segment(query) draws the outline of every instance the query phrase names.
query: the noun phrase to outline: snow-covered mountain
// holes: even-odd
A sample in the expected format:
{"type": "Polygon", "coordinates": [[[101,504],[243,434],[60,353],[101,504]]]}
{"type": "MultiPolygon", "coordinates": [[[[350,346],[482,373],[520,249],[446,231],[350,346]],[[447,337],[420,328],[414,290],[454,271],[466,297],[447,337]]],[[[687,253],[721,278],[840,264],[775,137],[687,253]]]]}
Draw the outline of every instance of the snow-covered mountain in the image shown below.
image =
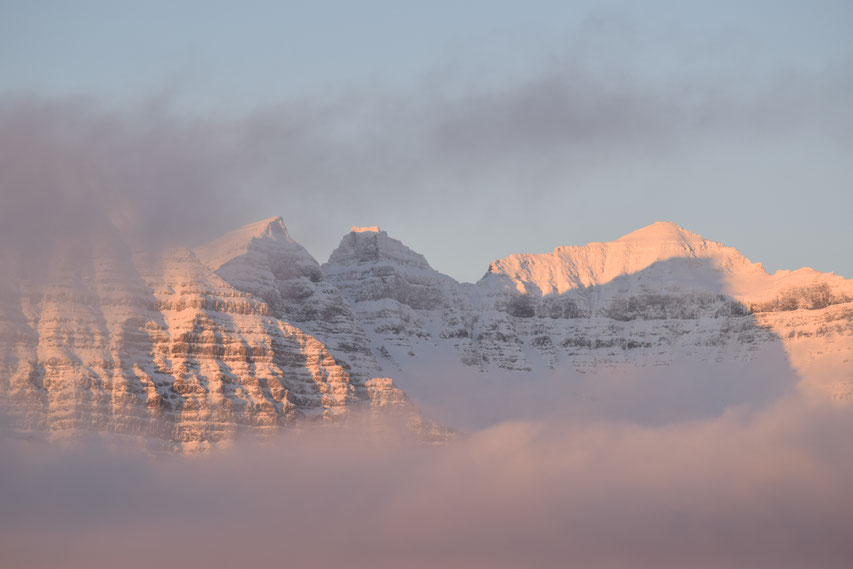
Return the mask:
{"type": "MultiPolygon", "coordinates": [[[[538,255],[514,255],[494,262],[478,285],[493,299],[491,306],[514,316],[515,329],[526,317],[540,324],[533,327],[543,333],[538,352],[546,354],[552,365],[568,353],[571,365],[584,366],[592,356],[599,366],[604,361],[670,361],[676,351],[693,353],[700,359],[731,357],[747,358],[757,344],[781,341],[789,352],[796,352],[795,364],[805,365],[807,360],[836,351],[847,360],[851,348],[853,283],[838,276],[804,269],[767,274],[759,263],[752,263],[735,249],[710,241],[670,223],[659,222],[608,243],[593,243],[580,247],[559,247],[550,253],[538,255]]],[[[833,388],[835,397],[850,397],[849,378],[841,378],[833,388]]]]}
{"type": "Polygon", "coordinates": [[[443,428],[425,419],[391,380],[371,371],[370,347],[358,346],[360,325],[354,324],[347,306],[334,291],[325,291],[317,263],[289,238],[279,219],[251,225],[200,249],[198,255],[186,249],[154,254],[131,253],[116,240],[100,235],[75,242],[73,252],[59,246],[44,284],[18,282],[4,290],[0,334],[0,396],[8,419],[17,430],[63,436],[91,430],[160,440],[166,448],[191,452],[229,441],[241,433],[270,433],[301,419],[312,418],[333,421],[356,409],[403,416],[419,436],[430,440],[444,436],[443,428]],[[309,330],[321,330],[328,343],[344,335],[352,341],[346,352],[366,352],[365,358],[337,359],[309,330]],[[350,361],[359,366],[360,373],[350,373],[350,361]],[[233,285],[212,269],[236,281],[233,285]]]}
{"type": "Polygon", "coordinates": [[[173,250],[158,254],[131,253],[116,239],[94,234],[73,252],[58,248],[48,276],[41,283],[4,282],[0,318],[0,394],[10,421],[18,431],[65,433],[91,430],[152,437],[180,450],[195,450],[232,439],[241,432],[274,432],[301,419],[345,417],[357,408],[399,414],[425,439],[442,439],[447,431],[425,418],[389,377],[399,382],[431,411],[456,400],[464,416],[469,401],[503,397],[505,407],[523,405],[517,387],[546,379],[548,385],[572,385],[577,400],[608,398],[599,386],[609,384],[636,394],[644,391],[673,407],[713,399],[721,406],[776,397],[794,382],[802,393],[841,400],[853,399],[853,281],[807,269],[770,274],[732,248],[705,239],[671,223],[659,222],[611,242],[557,248],[551,253],[514,255],[493,262],[478,284],[459,283],[432,268],[426,259],[376,227],[353,227],[322,267],[288,233],[280,217],[245,226],[193,251],[173,250]],[[664,387],[655,392],[645,378],[670,375],[664,387]]]}
{"type": "MultiPolygon", "coordinates": [[[[477,285],[460,284],[432,269],[423,258],[376,228],[353,228],[322,269],[348,299],[374,345],[374,353],[405,370],[408,358],[437,347],[457,353],[460,363],[484,370],[503,369],[529,373],[564,367],[582,369],[612,365],[668,364],[676,354],[689,353],[701,361],[732,357],[748,360],[762,342],[781,342],[800,365],[832,354],[848,364],[851,350],[853,283],[838,276],[805,269],[769,274],[734,249],[703,238],[671,223],[659,222],[608,243],[592,243],[579,247],[559,247],[550,253],[513,255],[493,262],[477,285]]],[[[830,388],[834,397],[850,397],[849,377],[839,376],[830,388]]]]}

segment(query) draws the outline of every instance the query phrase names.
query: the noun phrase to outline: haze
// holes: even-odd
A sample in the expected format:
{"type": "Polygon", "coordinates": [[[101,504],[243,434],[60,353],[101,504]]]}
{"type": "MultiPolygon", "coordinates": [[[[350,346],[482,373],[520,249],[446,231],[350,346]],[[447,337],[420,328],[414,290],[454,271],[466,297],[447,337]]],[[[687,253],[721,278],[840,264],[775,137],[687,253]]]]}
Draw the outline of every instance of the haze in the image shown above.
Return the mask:
{"type": "MultiPolygon", "coordinates": [[[[466,282],[478,279],[492,260],[514,253],[551,251],[555,246],[610,240],[656,220],[670,220],[714,240],[734,245],[772,270],[808,266],[850,277],[851,145],[851,5],[846,2],[792,3],[788,2],[644,3],[642,8],[629,2],[435,3],[420,5],[377,1],[351,6],[341,3],[149,3],[80,2],[75,4],[7,1],[0,5],[0,89],[5,115],[27,114],[21,105],[83,106],[67,138],[80,139],[105,117],[137,120],[143,128],[128,135],[134,148],[129,168],[154,175],[164,160],[191,153],[193,179],[170,189],[170,215],[185,190],[189,201],[210,213],[210,235],[271,215],[282,214],[292,234],[322,262],[350,225],[378,225],[425,254],[438,269],[466,282]],[[165,157],[143,143],[155,136],[181,142],[165,157]],[[198,195],[209,191],[230,219],[224,223],[198,195]]],[[[96,195],[126,191],[127,181],[90,180],[96,195]]],[[[162,186],[143,177],[146,192],[162,186]]],[[[4,200],[16,189],[4,182],[4,200]]],[[[38,147],[56,149],[47,137],[38,147]]]]}
{"type": "MultiPolygon", "coordinates": [[[[88,239],[121,243],[108,268],[131,266],[130,252],[192,248],[246,223],[281,216],[291,236],[322,264],[353,224],[387,232],[459,282],[477,282],[494,259],[617,238],[657,220],[672,221],[711,240],[730,245],[771,271],[806,266],[852,278],[853,146],[853,4],[846,2],[495,2],[67,2],[0,0],[0,337],[3,357],[37,371],[38,358],[71,361],[158,333],[158,350],[170,358],[175,336],[204,328],[206,339],[244,341],[233,316],[164,320],[186,289],[205,311],[212,281],[223,299],[254,305],[258,323],[277,322],[262,303],[198,262],[182,287],[133,267],[138,288],[151,293],[126,308],[120,279],[102,281],[102,296],[83,294],[99,270],[88,239]],[[64,263],[41,340],[29,321],[40,318],[40,277],[48,281],[50,255],[64,263]],[[11,349],[31,341],[32,362],[11,349]],[[116,313],[108,331],[101,299],[116,313]],[[91,323],[91,330],[67,330],[76,321],[91,323]]],[[[128,437],[70,435],[65,447],[10,428],[0,410],[0,567],[106,567],[591,568],[849,568],[853,559],[851,481],[850,340],[850,282],[805,272],[794,276],[799,292],[823,278],[826,303],[779,313],[779,293],[755,301],[772,307],[755,316],[725,291],[684,288],[682,297],[729,311],[692,317],[683,330],[655,316],[660,338],[649,333],[635,368],[622,335],[604,365],[597,339],[611,322],[593,310],[581,344],[587,367],[572,367],[572,344],[553,344],[566,366],[526,375],[494,367],[504,354],[501,333],[485,339],[496,354],[491,367],[471,365],[450,350],[446,368],[427,333],[413,339],[427,357],[398,341],[381,365],[409,362],[393,379],[429,418],[458,429],[445,445],[412,444],[399,423],[354,419],[346,428],[301,426],[262,441],[239,439],[207,455],[191,457],[129,451],[128,437]],[[837,397],[802,396],[807,380],[837,397]],[[680,352],[676,340],[693,332],[698,340],[680,352]],[[665,369],[654,351],[673,351],[665,369]],[[728,317],[746,320],[740,328],[725,326],[728,317]]],[[[595,292],[636,304],[647,282],[701,266],[658,262],[629,278],[605,283],[595,292]]],[[[483,295],[494,322],[510,322],[509,297],[483,295]]],[[[138,345],[133,373],[149,365],[154,342],[138,345]]],[[[316,264],[306,298],[331,281],[316,264]]],[[[306,275],[274,275],[268,281],[283,290],[306,275]]],[[[374,316],[372,305],[350,315],[356,328],[374,316]]],[[[301,351],[282,358],[297,371],[308,357],[301,351]]],[[[370,340],[380,342],[381,314],[371,321],[370,340]]],[[[618,334],[643,331],[626,317],[618,334]]],[[[431,315],[438,323],[447,304],[443,298],[431,315]]],[[[221,346],[207,347],[211,370],[221,346]]],[[[545,331],[529,326],[529,345],[545,331]]],[[[405,321],[409,307],[387,316],[405,321]]],[[[559,331],[577,325],[561,316],[559,331]]]]}

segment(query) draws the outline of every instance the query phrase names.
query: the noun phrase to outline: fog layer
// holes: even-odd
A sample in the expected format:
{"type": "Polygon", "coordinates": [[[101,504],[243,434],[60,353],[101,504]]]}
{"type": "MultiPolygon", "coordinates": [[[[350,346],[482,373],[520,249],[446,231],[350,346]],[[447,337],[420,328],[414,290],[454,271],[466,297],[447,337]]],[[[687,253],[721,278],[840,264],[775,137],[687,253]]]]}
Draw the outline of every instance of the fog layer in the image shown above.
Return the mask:
{"type": "Polygon", "coordinates": [[[847,439],[853,422],[848,412],[785,401],[755,415],[733,410],[716,419],[649,428],[626,423],[561,420],[504,423],[441,447],[410,447],[362,430],[303,432],[261,446],[239,445],[236,449],[201,458],[150,458],[118,453],[94,443],[67,450],[51,450],[29,443],[4,442],[0,467],[0,544],[7,567],[230,567],[234,566],[369,567],[728,567],[848,567],[853,555],[849,534],[853,513],[848,487],[853,471],[853,457],[847,439]]]}

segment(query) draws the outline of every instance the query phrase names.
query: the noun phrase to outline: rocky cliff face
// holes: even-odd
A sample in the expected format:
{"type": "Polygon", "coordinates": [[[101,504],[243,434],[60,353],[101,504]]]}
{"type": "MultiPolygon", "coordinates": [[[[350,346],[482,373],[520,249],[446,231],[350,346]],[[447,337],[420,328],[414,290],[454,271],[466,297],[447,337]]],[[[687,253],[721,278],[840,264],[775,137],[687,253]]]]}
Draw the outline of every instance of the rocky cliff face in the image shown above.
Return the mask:
{"type": "Polygon", "coordinates": [[[807,269],[770,275],[736,251],[668,223],[657,223],[612,242],[560,248],[542,255],[514,255],[494,262],[478,284],[461,284],[431,268],[426,259],[377,228],[352,228],[322,268],[288,233],[280,217],[249,225],[196,249],[143,254],[130,251],[114,236],[98,234],[57,247],[47,275],[31,280],[3,281],[0,293],[0,397],[7,419],[18,432],[47,433],[56,438],[90,430],[139,437],[178,451],[194,451],[229,442],[242,433],[271,433],[306,420],[338,421],[358,410],[402,417],[423,439],[440,440],[448,435],[442,427],[423,418],[389,376],[430,383],[430,373],[504,375],[519,379],[598,370],[670,366],[676,359],[698,365],[708,362],[757,361],[773,347],[800,376],[804,391],[843,400],[853,399],[853,282],[807,269]]]}
{"type": "Polygon", "coordinates": [[[293,324],[312,336],[319,338],[341,366],[345,368],[359,386],[372,377],[379,375],[381,371],[375,360],[370,342],[365,334],[361,323],[342,294],[325,276],[319,265],[303,247],[290,238],[281,218],[274,218],[256,223],[227,234],[211,243],[197,249],[195,253],[207,267],[236,289],[263,301],[274,317],[293,324]]]}
{"type": "MultiPolygon", "coordinates": [[[[284,237],[282,255],[270,266],[238,258],[217,268],[226,276],[243,275],[239,289],[211,270],[190,250],[177,250],[158,255],[131,254],[113,240],[96,239],[75,251],[59,251],[44,285],[28,288],[21,283],[14,292],[6,290],[2,334],[2,400],[9,419],[18,430],[60,437],[85,432],[107,432],[161,442],[158,447],[190,452],[233,440],[240,433],[272,433],[293,422],[306,419],[337,420],[356,408],[405,415],[416,431],[427,439],[444,436],[440,427],[422,418],[409,400],[386,378],[364,372],[354,377],[324,344],[296,324],[317,309],[314,325],[339,337],[339,320],[327,316],[336,310],[348,315],[345,302],[318,289],[319,306],[311,298],[298,307],[300,295],[287,294],[304,279],[311,283],[311,263],[300,257],[301,248],[284,237]],[[249,288],[241,266],[259,280],[249,288]],[[284,318],[294,313],[294,322],[284,318]]],[[[285,228],[270,222],[257,242],[253,236],[248,243],[252,254],[269,251],[285,228]]]]}
{"type": "Polygon", "coordinates": [[[432,347],[447,344],[464,353],[471,342],[467,332],[477,317],[477,308],[468,294],[466,287],[430,267],[425,258],[375,227],[363,228],[354,227],[342,240],[322,269],[327,279],[337,287],[350,304],[365,329],[380,363],[387,372],[400,371],[410,358],[422,355],[432,347]]]}

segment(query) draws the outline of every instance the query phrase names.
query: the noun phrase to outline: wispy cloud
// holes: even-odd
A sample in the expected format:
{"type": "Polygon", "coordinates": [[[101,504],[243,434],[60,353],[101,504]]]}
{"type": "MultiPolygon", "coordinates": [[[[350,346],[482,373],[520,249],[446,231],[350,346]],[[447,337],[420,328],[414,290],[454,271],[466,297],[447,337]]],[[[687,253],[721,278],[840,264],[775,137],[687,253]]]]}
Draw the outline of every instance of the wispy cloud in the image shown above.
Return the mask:
{"type": "MultiPolygon", "coordinates": [[[[430,76],[428,87],[410,93],[352,92],[319,100],[293,100],[238,116],[190,116],[175,112],[163,100],[123,111],[107,110],[92,101],[7,98],[0,103],[0,184],[3,188],[0,227],[3,242],[22,246],[108,219],[127,236],[141,242],[195,242],[254,219],[281,213],[310,251],[328,252],[349,224],[392,220],[411,231],[440,266],[445,261],[444,242],[429,243],[424,232],[433,231],[437,219],[471,241],[472,251],[458,252],[476,273],[492,259],[477,255],[489,243],[522,236],[499,230],[504,221],[550,218],[574,196],[593,207],[633,200],[630,178],[644,172],[642,163],[669,163],[673,172],[685,160],[684,149],[709,143],[771,145],[780,138],[817,137],[841,148],[850,146],[853,118],[846,96],[853,84],[849,68],[821,74],[792,71],[739,83],[736,78],[688,77],[658,85],[632,77],[596,72],[572,58],[563,58],[530,74],[527,79],[502,87],[460,88],[447,78],[430,76]],[[609,172],[623,172],[591,193],[584,181],[609,172]]],[[[678,195],[696,198],[707,189],[699,183],[696,190],[680,187],[678,195]]]]}

